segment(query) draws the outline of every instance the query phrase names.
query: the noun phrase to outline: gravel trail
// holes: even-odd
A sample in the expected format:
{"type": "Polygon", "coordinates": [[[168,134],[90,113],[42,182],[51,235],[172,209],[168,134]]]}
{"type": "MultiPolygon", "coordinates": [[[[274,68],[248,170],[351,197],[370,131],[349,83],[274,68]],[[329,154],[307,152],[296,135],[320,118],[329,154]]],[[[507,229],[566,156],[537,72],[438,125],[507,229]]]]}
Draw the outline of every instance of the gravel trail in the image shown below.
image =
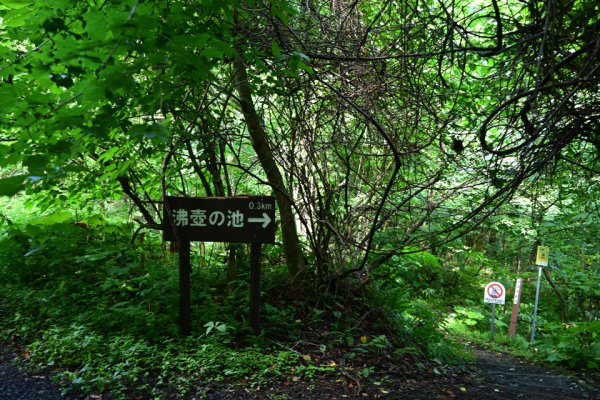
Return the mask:
{"type": "Polygon", "coordinates": [[[64,399],[56,385],[51,381],[49,376],[45,373],[35,374],[28,373],[16,366],[20,360],[14,349],[4,346],[0,352],[0,400],[60,400],[64,399]]]}
{"type": "MultiPolygon", "coordinates": [[[[444,389],[434,380],[422,377],[417,381],[423,385],[413,384],[403,390],[397,381],[391,385],[397,390],[386,391],[374,396],[364,393],[353,396],[324,396],[328,398],[418,399],[498,399],[516,400],[522,399],[565,400],[600,400],[599,375],[586,375],[582,377],[573,377],[545,367],[514,358],[510,356],[475,347],[474,352],[476,358],[470,374],[456,376],[455,389],[444,389]]],[[[30,373],[19,367],[24,362],[17,350],[9,346],[2,346],[0,350],[0,400],[72,400],[76,399],[95,400],[103,400],[103,395],[80,396],[62,396],[57,385],[52,382],[48,372],[30,373]]],[[[316,386],[312,395],[316,393],[327,393],[333,383],[328,380],[318,380],[311,385],[316,386]]],[[[216,392],[214,398],[225,399],[240,399],[239,393],[229,390],[216,392]]],[[[280,398],[293,399],[298,393],[288,388],[276,388],[270,388],[276,392],[283,390],[286,396],[280,398]]],[[[299,398],[307,399],[312,398],[311,393],[301,390],[299,398]]],[[[241,397],[255,399],[264,398],[264,391],[262,395],[258,394],[241,397]]]]}
{"type": "Polygon", "coordinates": [[[503,354],[478,348],[473,348],[476,359],[475,364],[477,371],[474,376],[475,384],[470,389],[473,398],[490,399],[533,399],[556,400],[583,399],[600,400],[600,390],[597,386],[597,377],[590,375],[584,378],[567,375],[556,370],[525,361],[503,354]]]}

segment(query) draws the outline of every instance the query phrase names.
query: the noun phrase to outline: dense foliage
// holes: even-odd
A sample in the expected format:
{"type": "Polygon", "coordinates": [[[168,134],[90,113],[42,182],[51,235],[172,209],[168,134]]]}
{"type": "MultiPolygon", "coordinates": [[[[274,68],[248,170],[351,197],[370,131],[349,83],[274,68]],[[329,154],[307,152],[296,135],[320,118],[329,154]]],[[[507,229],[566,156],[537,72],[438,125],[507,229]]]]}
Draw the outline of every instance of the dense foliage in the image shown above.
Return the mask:
{"type": "Polygon", "coordinates": [[[303,275],[306,267],[322,281],[381,264],[408,246],[429,247],[465,234],[513,196],[518,187],[556,170],[593,172],[597,157],[599,11],[593,0],[518,3],[510,0],[472,3],[412,2],[373,4],[266,2],[140,2],[136,1],[84,2],[64,0],[59,2],[4,1],[2,54],[3,166],[2,194],[12,194],[25,187],[42,195],[46,205],[124,194],[132,199],[148,227],[160,228],[158,204],[164,194],[219,195],[275,192],[280,211],[284,253],[293,279],[303,275]],[[395,230],[395,244],[385,248],[377,235],[383,230],[395,230]],[[300,249],[297,228],[310,251],[300,249]]]}
{"type": "MultiPolygon", "coordinates": [[[[240,262],[240,280],[227,282],[225,246],[219,245],[193,246],[193,333],[186,337],[177,333],[177,256],[161,249],[159,235],[131,241],[135,225],[122,223],[122,218],[91,215],[84,219],[86,226],[73,225],[73,211],[58,211],[39,217],[24,214],[18,202],[3,202],[12,222],[3,226],[3,236],[0,242],[0,286],[5,294],[0,301],[0,342],[12,341],[27,346],[23,353],[32,365],[44,368],[60,368],[55,376],[66,391],[108,393],[117,398],[200,395],[233,382],[252,391],[273,380],[311,380],[317,375],[330,374],[334,377],[358,371],[364,379],[375,370],[375,366],[352,360],[403,352],[413,355],[434,354],[445,363],[455,360],[459,352],[456,346],[446,342],[435,326],[441,320],[430,313],[424,304],[405,310],[400,309],[391,297],[373,293],[366,302],[332,293],[313,293],[305,298],[292,298],[282,291],[286,277],[285,266],[277,264],[278,251],[266,251],[267,265],[264,280],[263,332],[260,337],[253,336],[247,323],[248,305],[247,285],[248,261],[240,262]],[[337,365],[333,360],[336,355],[348,360],[348,365],[337,365]],[[345,353],[332,355],[342,347],[345,353]]],[[[124,216],[114,208],[118,202],[101,211],[124,216]]]]}

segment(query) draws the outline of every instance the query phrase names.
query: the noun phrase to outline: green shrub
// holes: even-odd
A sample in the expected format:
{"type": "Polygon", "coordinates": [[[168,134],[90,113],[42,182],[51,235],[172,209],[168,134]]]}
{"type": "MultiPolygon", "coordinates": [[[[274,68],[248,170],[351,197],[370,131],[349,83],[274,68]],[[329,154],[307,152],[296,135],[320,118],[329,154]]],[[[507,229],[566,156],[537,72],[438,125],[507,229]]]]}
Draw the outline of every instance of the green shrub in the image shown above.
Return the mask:
{"type": "Polygon", "coordinates": [[[454,333],[461,334],[466,334],[472,330],[482,331],[487,328],[489,330],[489,315],[487,318],[478,307],[463,307],[457,306],[454,310],[446,319],[445,325],[448,330],[454,333]]]}
{"type": "Polygon", "coordinates": [[[545,324],[540,340],[537,347],[546,354],[546,359],[551,362],[565,365],[571,368],[583,368],[593,370],[600,370],[600,321],[594,321],[592,322],[573,322],[566,324],[545,324]]]}

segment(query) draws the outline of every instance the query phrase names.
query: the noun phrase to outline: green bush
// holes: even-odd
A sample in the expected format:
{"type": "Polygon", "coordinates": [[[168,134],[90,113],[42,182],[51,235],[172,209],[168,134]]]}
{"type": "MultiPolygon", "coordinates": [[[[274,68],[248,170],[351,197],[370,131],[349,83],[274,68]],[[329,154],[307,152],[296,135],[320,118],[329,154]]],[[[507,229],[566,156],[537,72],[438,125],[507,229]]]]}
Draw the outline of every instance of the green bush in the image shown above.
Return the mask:
{"type": "Polygon", "coordinates": [[[381,308],[386,318],[385,324],[394,327],[395,333],[392,341],[400,353],[416,353],[440,360],[445,363],[453,363],[463,360],[464,355],[459,346],[446,337],[442,324],[444,312],[439,310],[436,306],[423,299],[410,298],[410,291],[404,290],[405,286],[393,278],[387,280],[376,281],[368,287],[367,296],[373,307],[381,308]]]}
{"type": "Polygon", "coordinates": [[[566,324],[553,324],[547,323],[544,328],[538,348],[545,353],[547,361],[562,364],[572,368],[583,368],[593,370],[600,370],[600,321],[594,321],[592,322],[573,322],[566,324]]]}
{"type": "MultiPolygon", "coordinates": [[[[162,391],[176,390],[181,397],[201,386],[229,379],[236,381],[246,380],[253,385],[263,384],[266,380],[283,374],[294,375],[302,372],[295,369],[302,359],[298,353],[270,348],[249,347],[236,350],[222,344],[222,337],[192,337],[166,340],[161,343],[153,343],[130,336],[105,336],[93,331],[88,325],[72,325],[68,327],[54,327],[47,330],[29,346],[31,361],[42,367],[60,365],[62,369],[57,378],[65,384],[68,391],[74,391],[110,393],[114,398],[129,398],[131,386],[148,389],[160,397],[162,391]]],[[[223,325],[216,325],[218,330],[223,325]]]]}

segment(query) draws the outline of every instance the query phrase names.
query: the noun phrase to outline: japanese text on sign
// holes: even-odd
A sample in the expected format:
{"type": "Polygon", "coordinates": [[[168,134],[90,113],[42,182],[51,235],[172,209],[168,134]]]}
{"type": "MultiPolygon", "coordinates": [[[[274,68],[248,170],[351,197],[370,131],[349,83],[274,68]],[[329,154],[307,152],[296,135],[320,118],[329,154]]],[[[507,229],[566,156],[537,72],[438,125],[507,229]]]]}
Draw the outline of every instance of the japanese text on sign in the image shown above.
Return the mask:
{"type": "Polygon", "coordinates": [[[275,202],[273,197],[265,196],[245,196],[241,197],[217,198],[199,198],[167,197],[163,220],[165,225],[164,234],[165,240],[174,240],[178,237],[183,240],[194,241],[234,242],[247,243],[270,243],[274,242],[275,224],[275,202]]]}
{"type": "Polygon", "coordinates": [[[187,209],[173,209],[172,212],[174,225],[178,227],[188,226],[193,227],[220,226],[224,225],[226,222],[226,226],[238,228],[244,227],[244,214],[239,210],[227,210],[227,215],[220,211],[213,211],[208,214],[207,210],[199,209],[185,210],[187,209]]]}

